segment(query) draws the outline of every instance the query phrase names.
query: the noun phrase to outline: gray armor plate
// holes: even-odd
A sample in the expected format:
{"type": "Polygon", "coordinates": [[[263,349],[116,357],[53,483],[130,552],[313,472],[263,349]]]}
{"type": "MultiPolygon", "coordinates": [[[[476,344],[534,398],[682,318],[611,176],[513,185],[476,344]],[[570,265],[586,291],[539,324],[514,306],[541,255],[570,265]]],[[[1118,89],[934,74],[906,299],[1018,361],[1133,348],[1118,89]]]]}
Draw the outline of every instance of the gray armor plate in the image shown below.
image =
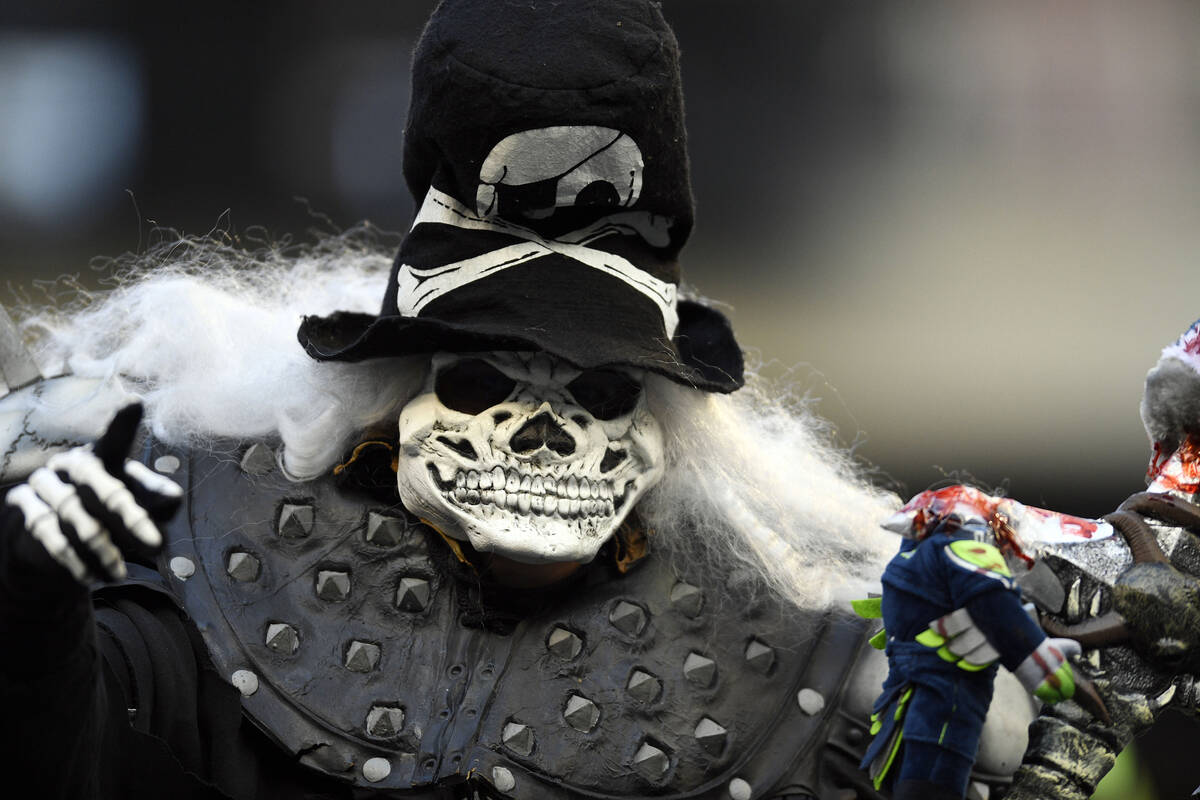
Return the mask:
{"type": "Polygon", "coordinates": [[[208,646],[215,664],[242,692],[245,712],[272,738],[311,767],[363,787],[421,792],[481,780],[492,793],[526,797],[753,797],[817,792],[819,755],[862,638],[861,626],[785,610],[769,601],[746,602],[723,576],[673,572],[665,559],[652,556],[620,579],[598,565],[550,610],[524,615],[507,634],[463,624],[461,613],[470,606],[470,586],[449,574],[447,547],[434,533],[406,513],[339,490],[331,481],[289,482],[264,443],[222,454],[193,454],[155,444],[146,461],[186,487],[188,503],[170,527],[160,566],[208,646]]]}

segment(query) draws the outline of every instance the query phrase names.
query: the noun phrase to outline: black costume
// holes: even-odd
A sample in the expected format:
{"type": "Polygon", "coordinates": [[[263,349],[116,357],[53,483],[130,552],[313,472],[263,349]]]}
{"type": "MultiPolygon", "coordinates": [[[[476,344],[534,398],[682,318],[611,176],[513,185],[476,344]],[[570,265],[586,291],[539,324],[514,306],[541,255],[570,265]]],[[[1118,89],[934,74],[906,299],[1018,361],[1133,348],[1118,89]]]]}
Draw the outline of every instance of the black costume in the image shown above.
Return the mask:
{"type": "MultiPolygon", "coordinates": [[[[123,582],[88,595],[49,561],[40,575],[26,574],[13,553],[14,537],[0,544],[0,624],[7,655],[3,688],[10,769],[35,778],[40,796],[233,797],[463,796],[474,792],[517,797],[712,797],[834,796],[834,784],[866,786],[856,767],[866,720],[846,720],[837,704],[864,640],[861,622],[817,611],[799,612],[774,596],[753,597],[732,576],[676,569],[654,550],[622,574],[629,554],[610,552],[550,589],[522,591],[488,585],[446,542],[401,507],[392,471],[373,481],[287,480],[266,443],[193,453],[150,443],[141,459],[183,485],[187,502],[168,527],[163,551],[123,582]]],[[[699,302],[678,298],[678,253],[693,226],[676,43],[656,6],[642,0],[577,2],[568,10],[539,3],[458,0],[441,5],[418,48],[404,162],[410,188],[425,204],[396,261],[380,315],[343,313],[305,319],[299,340],[315,359],[350,361],[423,352],[544,351],[577,367],[646,369],[700,390],[730,392],[742,385],[742,356],[723,315],[699,302]],[[557,167],[521,161],[563,153],[557,167]]]]}
{"type": "Polygon", "coordinates": [[[400,796],[462,796],[476,790],[520,797],[679,795],[724,798],[738,779],[760,796],[815,794],[855,775],[848,741],[862,742],[861,720],[843,720],[836,701],[863,641],[862,629],[844,617],[797,619],[768,597],[751,604],[718,575],[675,574],[652,552],[622,575],[607,558],[548,592],[497,591],[479,580],[433,532],[381,497],[337,488],[329,478],[297,485],[253,462],[261,446],[240,463],[225,456],[196,456],[155,446],[146,460],[172,454],[183,462],[173,477],[189,488],[188,503],[171,525],[157,571],[133,565],[128,582],[96,591],[94,613],[83,590],[69,585],[25,585],[20,574],[2,573],[4,641],[21,641],[26,657],[8,659],[3,702],[13,720],[6,754],[21,753],[20,773],[36,776],[40,797],[71,796],[139,797],[270,797],[348,797],[372,787],[396,789],[400,796]],[[43,614],[23,620],[13,596],[44,594],[43,614]],[[254,672],[257,689],[243,698],[227,682],[235,668],[254,672]],[[391,772],[375,784],[362,777],[365,760],[387,758],[391,772]],[[273,621],[291,626],[291,632],[266,638],[273,621]],[[224,508],[238,508],[241,524],[231,530],[224,508]],[[182,556],[196,568],[189,576],[176,560],[182,556]]]}

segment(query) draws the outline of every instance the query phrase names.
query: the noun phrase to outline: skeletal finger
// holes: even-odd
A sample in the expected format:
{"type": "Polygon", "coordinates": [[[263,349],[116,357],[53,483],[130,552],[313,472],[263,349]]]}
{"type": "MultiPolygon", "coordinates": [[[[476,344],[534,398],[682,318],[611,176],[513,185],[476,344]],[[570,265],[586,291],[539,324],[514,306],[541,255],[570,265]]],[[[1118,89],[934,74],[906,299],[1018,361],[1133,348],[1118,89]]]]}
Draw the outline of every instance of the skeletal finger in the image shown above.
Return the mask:
{"type": "Polygon", "coordinates": [[[74,487],[60,479],[49,467],[34,471],[27,484],[52,508],[59,519],[72,527],[80,543],[90,549],[105,571],[112,579],[119,580],[125,578],[126,570],[121,553],[112,542],[108,532],[85,508],[74,487]]]}
{"type": "Polygon", "coordinates": [[[20,485],[11,490],[6,497],[7,504],[18,508],[22,513],[26,529],[43,547],[54,561],[65,567],[78,582],[86,582],[89,576],[89,572],[60,528],[57,517],[52,508],[39,498],[34,490],[28,485],[20,485]]]}
{"type": "Polygon", "coordinates": [[[161,543],[161,536],[146,510],[140,506],[123,482],[109,474],[98,457],[86,450],[77,449],[53,456],[48,463],[48,468],[64,471],[76,485],[88,487],[108,512],[119,520],[122,526],[143,543],[151,547],[158,547],[161,543]]]}
{"type": "Polygon", "coordinates": [[[981,630],[977,628],[971,628],[966,630],[959,635],[950,640],[948,644],[949,650],[956,655],[963,656],[986,643],[986,638],[981,630]]]}
{"type": "Polygon", "coordinates": [[[966,608],[961,608],[938,619],[931,625],[938,633],[947,638],[955,637],[970,628],[974,627],[974,623],[966,608]]]}
{"type": "Polygon", "coordinates": [[[153,471],[140,462],[129,460],[124,465],[126,475],[131,479],[136,481],[148,490],[170,498],[179,498],[183,496],[183,489],[174,481],[153,471]]]}

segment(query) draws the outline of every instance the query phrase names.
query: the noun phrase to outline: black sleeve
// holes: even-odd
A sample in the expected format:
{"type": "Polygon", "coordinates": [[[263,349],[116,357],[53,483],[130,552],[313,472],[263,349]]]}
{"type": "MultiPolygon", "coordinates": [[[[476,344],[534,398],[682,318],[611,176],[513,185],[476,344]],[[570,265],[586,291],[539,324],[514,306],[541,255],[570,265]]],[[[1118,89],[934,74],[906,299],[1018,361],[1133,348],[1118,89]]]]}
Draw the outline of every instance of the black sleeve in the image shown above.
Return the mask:
{"type": "Polygon", "coordinates": [[[6,775],[27,775],[42,798],[96,797],[96,742],[102,738],[104,687],[99,680],[97,650],[88,591],[57,565],[25,531],[21,514],[6,507],[0,514],[0,707],[5,710],[6,722],[0,726],[0,764],[6,775]]]}

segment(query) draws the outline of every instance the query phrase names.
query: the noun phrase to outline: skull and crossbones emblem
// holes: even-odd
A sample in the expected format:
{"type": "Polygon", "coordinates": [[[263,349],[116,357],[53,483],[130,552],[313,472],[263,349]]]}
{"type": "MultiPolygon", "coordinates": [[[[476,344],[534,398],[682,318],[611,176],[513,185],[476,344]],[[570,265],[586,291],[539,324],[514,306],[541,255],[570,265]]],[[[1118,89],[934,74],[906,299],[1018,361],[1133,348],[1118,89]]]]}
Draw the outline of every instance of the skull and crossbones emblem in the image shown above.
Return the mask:
{"type": "Polygon", "coordinates": [[[465,230],[505,234],[512,243],[453,262],[426,268],[401,263],[397,272],[397,308],[403,315],[416,316],[432,301],[465,285],[555,252],[620,280],[655,303],[662,314],[666,336],[673,336],[678,323],[676,284],[656,278],[623,257],[592,246],[597,240],[614,235],[635,235],[654,247],[668,246],[671,219],[631,208],[641,193],[643,164],[641,151],[629,136],[613,129],[594,126],[557,126],[530,130],[508,136],[496,144],[481,166],[474,210],[437,187],[430,187],[412,225],[446,225],[465,230]],[[548,238],[513,220],[518,216],[530,222],[546,218],[560,208],[578,208],[582,206],[619,209],[576,230],[548,238]]]}

